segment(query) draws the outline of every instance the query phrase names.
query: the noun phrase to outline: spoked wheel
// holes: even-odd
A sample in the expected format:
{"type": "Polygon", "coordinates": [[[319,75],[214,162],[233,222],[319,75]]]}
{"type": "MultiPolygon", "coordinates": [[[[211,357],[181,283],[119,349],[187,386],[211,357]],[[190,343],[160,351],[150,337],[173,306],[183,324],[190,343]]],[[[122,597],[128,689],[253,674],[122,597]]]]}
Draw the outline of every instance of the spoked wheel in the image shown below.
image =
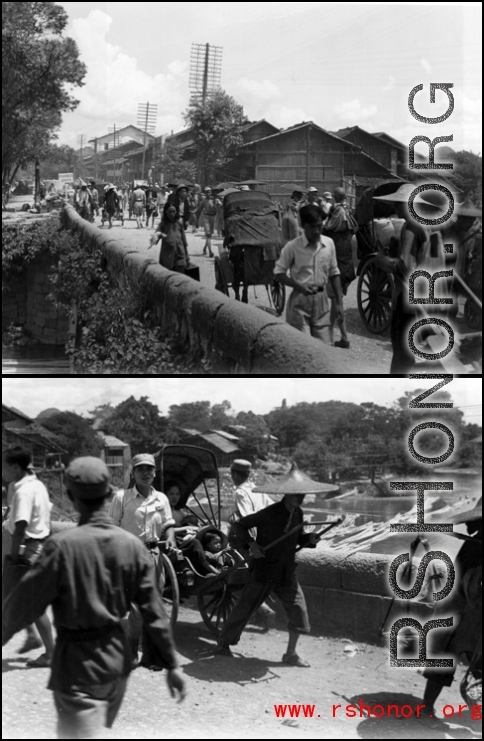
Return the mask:
{"type": "Polygon", "coordinates": [[[271,286],[271,295],[273,304],[278,316],[282,315],[285,305],[285,301],[286,297],[285,292],[285,288],[284,284],[274,281],[271,286]]]}
{"type": "Polygon", "coordinates": [[[232,585],[227,583],[222,579],[214,579],[212,588],[208,588],[198,595],[198,608],[205,624],[212,633],[218,636],[221,629],[222,629],[229,614],[237,602],[241,587],[241,585],[232,585]]]}
{"type": "Polygon", "coordinates": [[[481,329],[482,325],[482,311],[469,297],[466,301],[464,308],[464,316],[467,326],[471,329],[477,331],[481,329]]]}
{"type": "Polygon", "coordinates": [[[381,334],[390,327],[392,312],[391,304],[394,287],[394,280],[392,274],[386,272],[379,264],[377,257],[371,257],[365,263],[360,273],[357,290],[357,300],[359,312],[364,324],[369,331],[376,334],[381,334]]]}
{"type": "Polygon", "coordinates": [[[177,619],[180,600],[180,594],[178,581],[175,570],[170,560],[165,553],[160,553],[160,557],[162,560],[165,576],[165,586],[163,592],[163,602],[165,609],[170,621],[171,626],[174,627],[177,619]]]}

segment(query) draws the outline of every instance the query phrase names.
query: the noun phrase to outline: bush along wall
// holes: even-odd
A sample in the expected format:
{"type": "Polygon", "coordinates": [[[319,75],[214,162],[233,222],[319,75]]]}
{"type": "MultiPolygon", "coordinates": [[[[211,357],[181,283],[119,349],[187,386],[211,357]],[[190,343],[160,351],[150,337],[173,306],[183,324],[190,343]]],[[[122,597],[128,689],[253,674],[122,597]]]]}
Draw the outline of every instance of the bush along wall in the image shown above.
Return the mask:
{"type": "MultiPolygon", "coordinates": [[[[107,274],[87,310],[81,309],[81,322],[85,336],[75,357],[87,368],[90,362],[95,372],[109,373],[117,367],[118,372],[139,373],[154,373],[161,354],[184,348],[187,354],[189,372],[209,372],[213,374],[300,375],[352,374],[354,360],[338,349],[308,337],[286,324],[284,320],[252,306],[237,302],[211,287],[205,286],[184,275],[166,270],[152,259],[122,245],[108,232],[103,232],[80,218],[72,206],[65,205],[62,212],[63,226],[79,236],[83,247],[93,255],[99,255],[107,274]],[[124,325],[112,333],[108,321],[115,321],[120,305],[129,307],[124,319],[124,325]],[[143,342],[137,341],[141,330],[147,333],[143,342]],[[144,371],[138,360],[143,353],[144,371]],[[103,309],[95,308],[96,301],[100,301],[103,309]],[[106,305],[108,313],[103,315],[106,305]]],[[[370,368],[360,367],[360,373],[371,372],[370,368]]]]}

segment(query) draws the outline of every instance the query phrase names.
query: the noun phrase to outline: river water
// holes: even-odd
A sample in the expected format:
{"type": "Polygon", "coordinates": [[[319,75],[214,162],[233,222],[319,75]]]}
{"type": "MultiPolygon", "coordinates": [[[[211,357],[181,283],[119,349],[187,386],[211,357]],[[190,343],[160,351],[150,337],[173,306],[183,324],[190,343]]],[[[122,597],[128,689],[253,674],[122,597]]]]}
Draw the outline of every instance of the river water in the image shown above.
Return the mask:
{"type": "Polygon", "coordinates": [[[70,374],[69,360],[66,358],[63,347],[44,345],[28,345],[24,347],[11,347],[2,349],[2,375],[60,375],[64,376],[70,374]]]}
{"type": "MultiPolygon", "coordinates": [[[[416,493],[409,496],[396,497],[367,498],[360,496],[350,496],[343,499],[316,500],[305,502],[304,510],[317,520],[321,514],[350,513],[359,515],[355,524],[360,524],[371,521],[378,522],[387,521],[399,513],[408,512],[416,503],[416,493]]],[[[482,494],[482,471],[478,469],[456,470],[443,468],[422,480],[428,482],[453,481],[453,491],[426,491],[425,500],[437,498],[443,503],[450,504],[465,501],[469,506],[464,509],[472,508],[482,494]]],[[[393,555],[406,552],[410,543],[415,537],[415,533],[396,533],[372,544],[371,552],[393,555]]],[[[432,550],[442,550],[453,559],[463,542],[446,534],[436,533],[426,533],[425,535],[432,550]]],[[[454,531],[467,534],[465,525],[454,525],[454,531]]],[[[440,508],[437,501],[432,509],[440,508]]],[[[415,477],[408,477],[408,480],[420,480],[415,477]]],[[[395,477],[395,481],[403,479],[395,477]]],[[[427,506],[425,512],[430,512],[427,506]]]]}

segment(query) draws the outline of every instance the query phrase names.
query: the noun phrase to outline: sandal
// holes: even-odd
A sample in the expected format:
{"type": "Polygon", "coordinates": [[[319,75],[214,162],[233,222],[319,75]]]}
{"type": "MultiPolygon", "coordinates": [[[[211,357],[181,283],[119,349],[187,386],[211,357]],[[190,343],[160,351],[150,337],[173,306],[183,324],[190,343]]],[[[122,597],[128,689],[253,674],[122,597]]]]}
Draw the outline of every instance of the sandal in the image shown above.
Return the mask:
{"type": "Polygon", "coordinates": [[[302,659],[295,653],[290,655],[284,654],[282,658],[282,662],[287,665],[306,668],[310,668],[310,664],[302,659]]]}
{"type": "Polygon", "coordinates": [[[222,643],[217,646],[216,654],[223,656],[233,657],[233,654],[231,650],[229,645],[224,643],[222,643]]]}
{"type": "Polygon", "coordinates": [[[17,654],[23,654],[36,649],[42,648],[42,641],[34,636],[29,636],[25,641],[23,645],[18,649],[17,654]]]}
{"type": "Polygon", "coordinates": [[[52,666],[52,659],[47,658],[47,656],[45,653],[34,659],[30,659],[26,662],[26,666],[33,668],[47,668],[52,666]]]}

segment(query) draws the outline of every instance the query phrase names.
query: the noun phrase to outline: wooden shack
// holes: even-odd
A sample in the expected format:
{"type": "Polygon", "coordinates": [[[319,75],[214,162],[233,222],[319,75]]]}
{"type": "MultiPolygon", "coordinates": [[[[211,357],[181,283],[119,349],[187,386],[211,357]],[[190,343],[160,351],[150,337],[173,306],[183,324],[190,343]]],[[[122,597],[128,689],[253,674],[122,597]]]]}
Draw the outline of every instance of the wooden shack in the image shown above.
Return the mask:
{"type": "Polygon", "coordinates": [[[368,132],[358,126],[354,126],[338,130],[333,133],[360,148],[362,152],[370,157],[388,170],[394,175],[404,175],[406,149],[404,145],[383,132],[379,132],[374,134],[368,132]]]}
{"type": "Polygon", "coordinates": [[[248,143],[241,147],[238,155],[222,170],[218,171],[218,175],[223,179],[240,181],[253,178],[264,183],[260,188],[270,193],[273,199],[282,203],[289,199],[291,186],[298,185],[304,192],[311,186],[318,188],[319,192],[331,191],[338,186],[345,185],[344,164],[345,154],[351,151],[352,145],[311,122],[304,122],[300,124],[248,143]]]}

